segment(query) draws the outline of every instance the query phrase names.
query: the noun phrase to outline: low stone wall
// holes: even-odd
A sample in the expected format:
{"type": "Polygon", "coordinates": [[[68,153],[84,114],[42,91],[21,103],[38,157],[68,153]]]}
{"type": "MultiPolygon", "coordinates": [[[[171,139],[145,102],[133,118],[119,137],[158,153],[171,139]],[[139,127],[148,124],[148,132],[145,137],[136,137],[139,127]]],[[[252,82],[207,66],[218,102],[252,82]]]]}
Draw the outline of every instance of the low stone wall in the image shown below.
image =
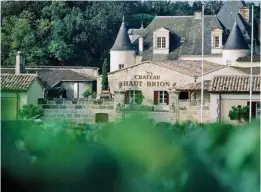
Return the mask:
{"type": "MultiPolygon", "coordinates": [[[[179,100],[178,103],[178,110],[175,112],[178,114],[175,114],[178,120],[181,121],[186,121],[190,120],[193,121],[200,122],[201,118],[201,101],[197,100],[179,100]]],[[[203,122],[210,122],[210,102],[208,101],[203,101],[203,122]]]]}
{"type": "MultiPolygon", "coordinates": [[[[62,119],[69,120],[82,123],[95,123],[97,113],[104,113],[108,114],[109,121],[120,120],[123,116],[123,114],[117,110],[117,103],[113,101],[100,101],[81,99],[76,100],[72,101],[66,100],[45,100],[43,99],[38,101],[44,110],[44,114],[43,119],[45,120],[62,119]]],[[[165,111],[164,112],[154,111],[144,111],[139,114],[146,115],[157,122],[167,122],[186,121],[190,120],[193,121],[200,122],[200,109],[201,105],[200,101],[194,100],[179,100],[169,106],[170,110],[169,112],[165,111]]],[[[204,101],[203,106],[203,122],[209,122],[210,118],[209,101],[204,101]]]]}
{"type": "Polygon", "coordinates": [[[60,119],[70,120],[81,123],[93,123],[95,122],[96,114],[99,113],[107,113],[109,116],[109,121],[114,121],[114,120],[119,118],[120,114],[117,113],[115,109],[114,102],[112,101],[107,101],[97,102],[93,100],[80,99],[76,101],[62,100],[39,100],[38,103],[43,108],[44,112],[43,120],[47,120],[60,119]]]}

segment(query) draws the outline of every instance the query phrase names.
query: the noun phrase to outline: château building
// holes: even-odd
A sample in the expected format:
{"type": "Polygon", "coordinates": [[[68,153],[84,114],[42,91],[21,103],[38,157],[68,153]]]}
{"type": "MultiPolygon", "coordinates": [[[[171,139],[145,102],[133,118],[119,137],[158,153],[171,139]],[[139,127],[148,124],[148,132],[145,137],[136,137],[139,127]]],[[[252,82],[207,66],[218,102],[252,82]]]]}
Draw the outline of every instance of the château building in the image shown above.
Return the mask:
{"type": "MultiPolygon", "coordinates": [[[[121,93],[121,101],[127,103],[130,99],[135,100],[135,95],[141,92],[145,96],[144,101],[147,104],[152,104],[161,103],[168,106],[169,100],[169,92],[176,86],[182,86],[192,82],[201,82],[202,38],[202,16],[201,12],[195,12],[193,16],[156,16],[146,28],[142,25],[140,29],[127,29],[124,19],[123,20],[114,44],[110,51],[110,71],[108,75],[110,91],[113,95],[121,93]]],[[[204,80],[211,80],[214,76],[221,75],[248,75],[250,64],[251,34],[251,24],[250,11],[244,1],[226,1],[217,15],[204,15],[204,80]]],[[[260,26],[254,21],[254,67],[260,67],[260,54],[258,54],[260,49],[260,26]]],[[[200,93],[196,93],[184,92],[179,95],[179,99],[200,99],[200,93]]],[[[99,96],[101,89],[101,77],[99,77],[97,83],[97,91],[99,96]]],[[[204,99],[209,99],[209,95],[206,91],[204,99]]],[[[259,73],[257,68],[255,73],[259,73]]]]}

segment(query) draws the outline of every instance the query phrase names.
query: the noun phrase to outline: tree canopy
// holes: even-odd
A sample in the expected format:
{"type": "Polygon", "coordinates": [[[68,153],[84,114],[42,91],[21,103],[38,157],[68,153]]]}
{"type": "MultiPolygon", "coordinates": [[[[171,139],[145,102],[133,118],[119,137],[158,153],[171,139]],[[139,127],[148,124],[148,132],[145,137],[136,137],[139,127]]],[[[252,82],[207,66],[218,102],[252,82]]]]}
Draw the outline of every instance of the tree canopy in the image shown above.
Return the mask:
{"type": "MultiPolygon", "coordinates": [[[[21,1],[4,1],[1,6],[2,14],[2,28],[1,32],[2,38],[2,55],[1,59],[2,65],[14,65],[15,61],[15,53],[19,50],[25,53],[27,65],[76,65],[102,67],[103,60],[102,55],[106,54],[108,55],[116,37],[121,23],[122,17],[125,16],[125,20],[128,28],[140,28],[142,21],[145,27],[153,20],[156,15],[192,15],[193,12],[201,8],[201,3],[198,1],[191,4],[187,2],[173,1],[101,1],[41,1],[37,2],[21,1]]],[[[222,1],[211,1],[206,3],[206,14],[216,14],[222,5],[222,1]]]]}

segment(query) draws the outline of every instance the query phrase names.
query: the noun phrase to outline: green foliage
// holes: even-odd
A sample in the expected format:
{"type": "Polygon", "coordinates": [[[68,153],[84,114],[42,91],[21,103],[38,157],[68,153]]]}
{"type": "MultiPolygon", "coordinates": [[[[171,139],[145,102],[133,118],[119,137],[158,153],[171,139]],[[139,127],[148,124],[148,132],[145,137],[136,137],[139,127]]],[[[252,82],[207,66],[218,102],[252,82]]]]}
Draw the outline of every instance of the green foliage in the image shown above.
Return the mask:
{"type": "MultiPolygon", "coordinates": [[[[48,121],[38,124],[27,122],[2,122],[2,151],[3,155],[2,162],[2,168],[12,175],[16,175],[17,181],[22,182],[26,178],[39,184],[33,189],[38,191],[44,186],[47,191],[63,191],[69,188],[73,191],[101,191],[105,188],[109,191],[115,191],[115,186],[120,191],[130,191],[193,192],[199,191],[204,192],[244,192],[250,190],[259,191],[260,149],[260,136],[259,122],[255,122],[245,125],[242,130],[235,126],[223,124],[198,124],[190,122],[186,123],[178,122],[174,124],[166,123],[156,123],[146,118],[142,115],[139,119],[135,117],[118,122],[98,125],[85,125],[72,123],[64,121],[48,121]],[[60,182],[56,182],[55,178],[59,178],[60,182]]],[[[31,185],[25,185],[29,191],[31,185]]],[[[4,179],[6,174],[1,174],[4,179]]]]}
{"type": "MultiPolygon", "coordinates": [[[[145,27],[149,24],[156,15],[192,15],[195,5],[191,6],[188,2],[162,1],[109,1],[105,2],[95,1],[41,1],[37,2],[21,1],[3,1],[2,8],[1,48],[1,61],[2,65],[14,65],[15,61],[15,53],[19,50],[25,53],[27,65],[73,65],[85,65],[89,66],[102,67],[104,53],[108,53],[114,42],[121,24],[123,14],[128,28],[140,28],[142,21],[145,27]]],[[[218,2],[211,1],[206,3],[206,14],[216,14],[220,7],[218,2]]],[[[200,10],[200,3],[195,7],[200,10]]]]}
{"type": "Polygon", "coordinates": [[[89,84],[86,84],[85,86],[85,90],[83,94],[82,95],[86,98],[87,98],[92,95],[92,87],[91,86],[93,85],[89,84]]]}
{"type": "Polygon", "coordinates": [[[107,59],[105,58],[103,63],[102,70],[102,83],[101,81],[102,86],[102,90],[108,90],[108,73],[107,75],[108,71],[108,66],[107,59]]]}
{"type": "Polygon", "coordinates": [[[143,101],[144,97],[143,94],[139,93],[136,95],[136,103],[139,105],[141,105],[143,101]]]}
{"type": "Polygon", "coordinates": [[[57,87],[53,87],[47,90],[46,89],[47,94],[47,98],[60,98],[64,92],[65,91],[62,87],[58,86],[57,87]]]}
{"type": "Polygon", "coordinates": [[[97,93],[95,92],[93,92],[91,96],[93,98],[91,99],[96,99],[97,93]]]}
{"type": "Polygon", "coordinates": [[[19,112],[19,117],[23,119],[29,119],[33,118],[37,116],[39,117],[43,115],[43,111],[42,108],[38,107],[40,106],[36,106],[34,105],[31,104],[27,105],[23,105],[19,112]]]}
{"type": "Polygon", "coordinates": [[[232,108],[229,112],[229,116],[231,120],[237,120],[239,123],[243,123],[245,121],[246,123],[249,119],[249,107],[247,106],[243,106],[239,105],[236,107],[237,106],[232,106],[232,108]]]}
{"type": "Polygon", "coordinates": [[[83,95],[86,99],[87,98],[91,95],[92,95],[92,94],[91,90],[87,89],[83,92],[82,96],[83,95]]]}

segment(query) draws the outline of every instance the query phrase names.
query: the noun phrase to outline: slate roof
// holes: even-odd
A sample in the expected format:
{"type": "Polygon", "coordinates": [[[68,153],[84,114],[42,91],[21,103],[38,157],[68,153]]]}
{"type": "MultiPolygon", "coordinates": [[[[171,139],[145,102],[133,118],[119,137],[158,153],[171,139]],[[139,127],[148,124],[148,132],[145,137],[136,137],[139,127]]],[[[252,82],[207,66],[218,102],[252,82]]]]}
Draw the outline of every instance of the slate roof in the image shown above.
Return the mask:
{"type": "MultiPolygon", "coordinates": [[[[194,16],[156,16],[152,22],[143,30],[132,30],[131,32],[135,35],[139,35],[144,37],[144,50],[142,54],[143,58],[143,61],[150,60],[155,60],[153,61],[162,60],[175,60],[180,55],[201,55],[201,23],[202,23],[200,19],[195,19],[194,16]],[[153,32],[161,27],[165,28],[170,31],[170,53],[167,55],[157,54],[153,54],[153,32]],[[185,42],[183,43],[180,42],[181,38],[185,38],[185,42]]],[[[218,28],[222,29],[222,28],[216,16],[211,16],[205,15],[205,23],[204,34],[205,32],[204,50],[206,55],[211,54],[211,30],[214,28],[218,28]]]]}
{"type": "MultiPolygon", "coordinates": [[[[181,91],[197,91],[201,90],[201,82],[194,82],[196,83],[191,83],[183,85],[178,86],[177,85],[176,90],[181,91]]],[[[211,83],[211,80],[205,80],[203,83],[203,88],[206,92],[208,90],[211,83]]]]}
{"type": "MultiPolygon", "coordinates": [[[[249,93],[250,88],[250,77],[248,76],[217,76],[212,79],[211,85],[209,89],[209,92],[213,92],[232,93],[249,93]]],[[[253,92],[258,93],[260,93],[260,76],[253,76],[253,92]]]]}
{"type": "MultiPolygon", "coordinates": [[[[171,70],[175,71],[191,76],[201,76],[201,61],[197,60],[196,61],[190,60],[168,60],[164,61],[147,61],[134,65],[118,70],[108,73],[111,74],[121,71],[144,64],[149,63],[157,65],[171,70]]],[[[204,61],[204,74],[205,74],[221,69],[226,67],[226,66],[213,63],[212,62],[204,61]]]]}
{"type": "Polygon", "coordinates": [[[235,21],[237,15],[239,11],[239,8],[246,6],[247,6],[245,2],[243,1],[226,1],[222,7],[221,8],[217,15],[218,20],[221,22],[225,29],[226,29],[230,32],[232,28],[235,21]]]}
{"type": "MultiPolygon", "coordinates": [[[[241,57],[240,57],[235,61],[242,62],[250,62],[251,60],[251,54],[249,54],[249,55],[241,57]]],[[[253,54],[253,62],[260,62],[260,54],[253,54]]]]}
{"type": "Polygon", "coordinates": [[[114,44],[112,48],[111,47],[111,51],[117,51],[130,50],[134,50],[134,49],[129,38],[128,32],[126,26],[124,22],[124,19],[122,23],[116,39],[114,44]]]}
{"type": "Polygon", "coordinates": [[[1,91],[13,91],[22,92],[27,91],[34,80],[37,79],[37,75],[29,74],[13,75],[15,74],[1,74],[1,91]]]}
{"type": "MultiPolygon", "coordinates": [[[[76,72],[71,69],[67,68],[63,69],[59,68],[33,68],[29,67],[31,68],[25,68],[26,71],[31,74],[37,74],[39,78],[39,80],[43,83],[45,88],[49,88],[54,86],[60,82],[65,81],[70,81],[74,82],[79,81],[95,81],[96,79],[96,77],[89,75],[84,74],[79,72],[76,72]]],[[[1,68],[1,73],[8,74],[14,74],[15,70],[14,68],[1,68]]],[[[25,75],[27,74],[22,74],[25,75]]]]}
{"type": "Polygon", "coordinates": [[[235,22],[233,27],[230,33],[225,45],[223,49],[226,50],[234,50],[249,49],[249,48],[238,26],[237,22],[235,22]]]}

